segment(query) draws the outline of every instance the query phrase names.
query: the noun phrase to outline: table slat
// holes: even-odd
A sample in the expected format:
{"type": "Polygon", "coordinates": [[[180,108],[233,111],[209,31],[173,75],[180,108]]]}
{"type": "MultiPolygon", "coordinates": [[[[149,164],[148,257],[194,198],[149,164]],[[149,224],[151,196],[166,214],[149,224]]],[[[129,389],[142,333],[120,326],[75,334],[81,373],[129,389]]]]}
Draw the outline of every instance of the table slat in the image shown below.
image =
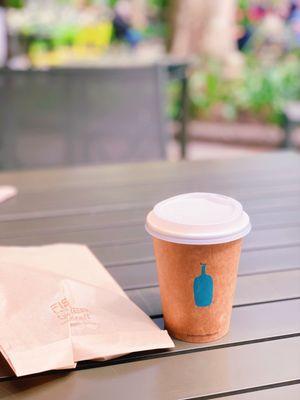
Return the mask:
{"type": "Polygon", "coordinates": [[[284,400],[282,399],[291,400],[299,400],[300,396],[300,383],[291,385],[264,390],[261,390],[253,392],[234,395],[232,396],[220,397],[219,400],[284,400]]]}
{"type": "MultiPolygon", "coordinates": [[[[82,243],[93,247],[109,247],[128,244],[128,248],[136,245],[136,242],[142,242],[144,256],[144,241],[147,247],[147,257],[153,257],[152,243],[151,239],[145,230],[144,226],[136,225],[132,226],[114,227],[113,228],[89,230],[89,229],[72,232],[62,232],[52,233],[45,235],[34,235],[25,237],[7,238],[1,238],[0,245],[31,246],[49,244],[63,242],[82,243]]],[[[244,250],[247,250],[279,247],[300,245],[300,226],[289,226],[291,227],[270,228],[255,230],[254,227],[251,234],[244,239],[244,250]]],[[[120,252],[124,247],[120,246],[120,252]]]]}
{"type": "MultiPolygon", "coordinates": [[[[135,240],[125,236],[123,242],[98,244],[93,244],[91,235],[96,235],[98,241],[99,239],[95,233],[90,233],[90,236],[86,235],[85,240],[80,243],[87,243],[99,259],[106,265],[114,265],[153,261],[154,260],[153,251],[151,240],[147,235],[142,228],[135,227],[130,231],[136,233],[135,240]],[[140,229],[140,240],[138,240],[138,232],[140,229]]],[[[287,247],[297,248],[300,244],[300,227],[279,228],[274,228],[266,230],[253,230],[251,234],[244,239],[243,252],[275,249],[287,247]]],[[[31,245],[39,243],[38,238],[31,241],[29,239],[1,240],[1,244],[16,245],[31,245]]]]}
{"type": "MultiPolygon", "coordinates": [[[[137,192],[133,192],[129,190],[120,189],[114,194],[99,188],[94,194],[91,190],[76,191],[72,194],[66,191],[59,194],[50,192],[43,192],[29,196],[25,194],[19,193],[18,197],[6,203],[2,204],[0,211],[0,217],[7,219],[20,219],[28,217],[51,216],[113,210],[143,208],[152,208],[154,204],[164,198],[176,195],[183,192],[194,191],[203,191],[203,186],[200,181],[196,185],[188,186],[184,189],[154,190],[152,185],[146,193],[137,192]],[[38,203],[35,201],[38,197],[38,203]]],[[[239,195],[236,190],[225,189],[221,190],[210,184],[210,191],[215,192],[221,191],[222,193],[236,198],[242,202],[247,210],[275,210],[279,208],[291,207],[295,209],[299,203],[300,197],[299,190],[291,193],[280,192],[279,186],[273,195],[265,196],[268,200],[267,202],[259,195],[257,188],[253,191],[252,196],[247,192],[243,195],[239,195]]]]}
{"type": "MultiPolygon", "coordinates": [[[[237,282],[237,287],[234,301],[234,305],[238,306],[255,303],[269,302],[300,297],[300,270],[296,270],[294,271],[277,272],[247,276],[239,276],[237,282]]],[[[159,291],[159,287],[150,287],[141,289],[127,290],[126,292],[132,300],[150,316],[160,315],[162,312],[159,291]]]]}
{"type": "Polygon", "coordinates": [[[160,162],[116,165],[76,167],[25,171],[2,172],[0,178],[0,184],[13,184],[17,186],[22,190],[53,189],[59,187],[65,187],[75,186],[83,187],[91,182],[105,186],[127,186],[130,184],[158,183],[170,180],[187,179],[192,179],[196,176],[204,177],[211,181],[213,179],[236,179],[242,182],[247,181],[249,177],[254,176],[258,179],[263,176],[267,178],[275,179],[280,177],[288,179],[292,176],[299,177],[298,173],[300,165],[299,155],[295,152],[275,152],[261,154],[254,157],[244,157],[241,159],[211,160],[188,162],[172,163],[160,162]]]}
{"type": "MultiPolygon", "coordinates": [[[[298,316],[300,312],[300,299],[251,306],[237,307],[233,309],[230,332],[224,337],[215,342],[207,343],[189,343],[174,339],[176,347],[166,351],[156,351],[140,353],[129,355],[122,358],[122,362],[154,358],[167,357],[197,351],[204,351],[208,349],[219,348],[241,345],[269,340],[273,340],[277,338],[283,338],[300,336],[300,320],[298,316]]],[[[163,319],[159,318],[154,321],[164,330],[163,319]]],[[[91,362],[87,361],[86,363],[92,365],[96,362],[91,362]]],[[[106,362],[115,364],[116,360],[106,362]]]]}
{"type": "MultiPolygon", "coordinates": [[[[300,268],[300,246],[298,247],[284,248],[243,252],[241,256],[239,271],[239,275],[252,274],[270,272],[298,269],[300,268]]],[[[153,286],[157,286],[158,282],[156,270],[155,261],[150,261],[150,262],[131,264],[126,265],[108,266],[108,270],[124,289],[129,289],[153,286]]]]}
{"type": "MultiPolygon", "coordinates": [[[[127,210],[121,210],[74,215],[66,215],[60,216],[23,219],[19,220],[0,221],[0,238],[6,238],[27,237],[33,235],[38,235],[65,232],[71,232],[88,229],[101,229],[126,226],[138,225],[143,226],[145,221],[145,217],[147,213],[146,209],[131,209],[127,210]]],[[[261,229],[279,227],[284,227],[300,225],[300,212],[297,210],[291,210],[283,209],[279,211],[262,213],[249,212],[251,221],[255,229],[261,229]]]]}
{"type": "Polygon", "coordinates": [[[174,357],[166,357],[130,363],[120,364],[98,369],[91,369],[67,374],[59,380],[55,375],[51,377],[36,377],[20,380],[14,384],[10,382],[0,383],[1,400],[15,399],[46,400],[57,398],[62,398],[66,400],[87,398],[87,393],[89,400],[103,398],[107,400],[126,397],[131,399],[172,400],[180,398],[190,398],[199,396],[216,395],[261,387],[265,385],[275,385],[279,383],[285,383],[299,379],[300,369],[299,359],[300,355],[300,337],[284,339],[257,343],[178,355],[174,357]]]}

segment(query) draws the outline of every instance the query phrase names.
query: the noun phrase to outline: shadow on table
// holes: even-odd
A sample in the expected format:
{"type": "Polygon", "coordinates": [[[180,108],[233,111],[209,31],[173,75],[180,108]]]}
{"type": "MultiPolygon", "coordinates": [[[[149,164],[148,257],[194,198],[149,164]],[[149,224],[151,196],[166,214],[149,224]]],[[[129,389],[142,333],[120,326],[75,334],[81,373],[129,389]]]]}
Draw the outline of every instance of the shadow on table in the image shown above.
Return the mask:
{"type": "Polygon", "coordinates": [[[16,378],[15,374],[8,364],[4,357],[0,353],[0,399],[4,400],[5,399],[14,398],[19,393],[30,390],[29,398],[31,398],[34,390],[38,387],[49,383],[59,378],[63,378],[70,374],[71,371],[64,371],[49,373],[45,374],[33,375],[26,377],[20,378],[16,378]],[[4,378],[6,380],[1,382],[4,378]]]}

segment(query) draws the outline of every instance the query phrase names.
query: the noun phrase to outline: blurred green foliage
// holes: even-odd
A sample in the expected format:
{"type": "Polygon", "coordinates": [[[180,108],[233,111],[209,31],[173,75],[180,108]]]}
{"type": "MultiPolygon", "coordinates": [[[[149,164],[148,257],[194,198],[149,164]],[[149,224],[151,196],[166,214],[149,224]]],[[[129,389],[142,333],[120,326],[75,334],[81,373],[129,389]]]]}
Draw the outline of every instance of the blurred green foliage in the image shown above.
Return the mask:
{"type": "Polygon", "coordinates": [[[4,3],[6,7],[17,8],[22,8],[24,5],[24,0],[5,0],[4,3]]]}
{"type": "Polygon", "coordinates": [[[245,27],[251,25],[251,23],[249,19],[248,12],[250,5],[250,1],[248,0],[238,0],[237,5],[238,9],[240,12],[242,16],[241,21],[240,19],[240,24],[245,27]]]}
{"type": "Polygon", "coordinates": [[[160,10],[164,10],[169,6],[170,0],[149,0],[149,4],[154,7],[160,10]]]}
{"type": "Polygon", "coordinates": [[[107,0],[107,3],[109,7],[114,7],[116,4],[118,0],[107,0]]]}
{"type": "Polygon", "coordinates": [[[245,65],[241,74],[238,78],[232,79],[224,78],[222,65],[212,61],[200,66],[192,74],[190,85],[192,115],[201,119],[240,120],[246,120],[267,122],[277,124],[281,124],[283,120],[283,109],[286,101],[295,100],[300,100],[300,82],[299,78],[300,64],[300,55],[294,53],[286,56],[273,65],[265,65],[253,55],[247,55],[245,59],[245,65]]]}
{"type": "MultiPolygon", "coordinates": [[[[283,49],[282,54],[278,59],[274,59],[271,64],[260,58],[261,54],[256,54],[255,49],[250,43],[244,54],[244,65],[239,76],[234,79],[226,77],[223,65],[214,60],[202,61],[192,73],[190,83],[191,111],[193,117],[209,120],[225,120],[229,121],[236,120],[258,121],[281,124],[283,120],[283,110],[286,102],[292,100],[300,100],[300,81],[299,77],[300,65],[300,53],[296,51],[290,52],[283,49]]],[[[63,20],[61,24],[51,25],[32,24],[24,28],[22,33],[30,45],[39,51],[52,49],[61,46],[73,45],[79,28],[75,26],[64,25],[63,20]]],[[[172,0],[147,0],[149,7],[149,24],[142,33],[145,39],[168,37],[167,10],[172,0]]],[[[169,114],[175,119],[180,113],[180,105],[178,99],[180,95],[180,83],[173,82],[169,86],[169,114]]],[[[238,0],[239,24],[245,27],[251,27],[249,15],[250,0],[238,0]]],[[[25,0],[0,0],[1,3],[9,7],[20,8],[24,5],[25,0]]],[[[105,2],[110,7],[114,7],[118,0],[90,0],[91,3],[105,2]]],[[[62,3],[67,3],[73,0],[57,0],[62,3]]]]}

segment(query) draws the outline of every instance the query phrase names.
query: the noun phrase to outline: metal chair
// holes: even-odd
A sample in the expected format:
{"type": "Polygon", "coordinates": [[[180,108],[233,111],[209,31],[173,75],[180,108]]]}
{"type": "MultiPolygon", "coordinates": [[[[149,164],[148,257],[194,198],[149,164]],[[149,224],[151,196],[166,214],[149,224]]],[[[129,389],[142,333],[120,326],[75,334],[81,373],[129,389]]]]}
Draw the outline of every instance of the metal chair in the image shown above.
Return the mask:
{"type": "Polygon", "coordinates": [[[291,148],[295,147],[295,144],[292,139],[292,134],[294,130],[300,126],[300,102],[298,101],[294,101],[292,102],[288,102],[285,106],[283,110],[283,121],[282,125],[284,136],[283,140],[281,144],[281,148],[288,149],[286,148],[291,148]]]}
{"type": "Polygon", "coordinates": [[[5,169],[33,168],[38,167],[101,163],[129,162],[164,159],[167,136],[164,95],[167,69],[158,65],[147,66],[82,69],[54,69],[47,71],[17,71],[1,70],[0,78],[0,168],[5,169]]]}

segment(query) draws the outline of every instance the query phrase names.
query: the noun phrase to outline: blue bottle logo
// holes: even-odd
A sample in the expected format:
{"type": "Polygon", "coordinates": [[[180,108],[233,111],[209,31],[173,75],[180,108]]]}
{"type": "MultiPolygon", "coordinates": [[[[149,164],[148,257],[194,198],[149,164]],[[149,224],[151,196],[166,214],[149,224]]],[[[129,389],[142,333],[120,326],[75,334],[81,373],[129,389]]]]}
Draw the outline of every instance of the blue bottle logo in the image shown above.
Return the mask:
{"type": "Polygon", "coordinates": [[[199,307],[204,307],[208,306],[212,303],[213,297],[213,280],[211,276],[206,274],[206,264],[202,264],[201,267],[201,275],[197,276],[194,280],[194,297],[195,305],[199,307]]]}

